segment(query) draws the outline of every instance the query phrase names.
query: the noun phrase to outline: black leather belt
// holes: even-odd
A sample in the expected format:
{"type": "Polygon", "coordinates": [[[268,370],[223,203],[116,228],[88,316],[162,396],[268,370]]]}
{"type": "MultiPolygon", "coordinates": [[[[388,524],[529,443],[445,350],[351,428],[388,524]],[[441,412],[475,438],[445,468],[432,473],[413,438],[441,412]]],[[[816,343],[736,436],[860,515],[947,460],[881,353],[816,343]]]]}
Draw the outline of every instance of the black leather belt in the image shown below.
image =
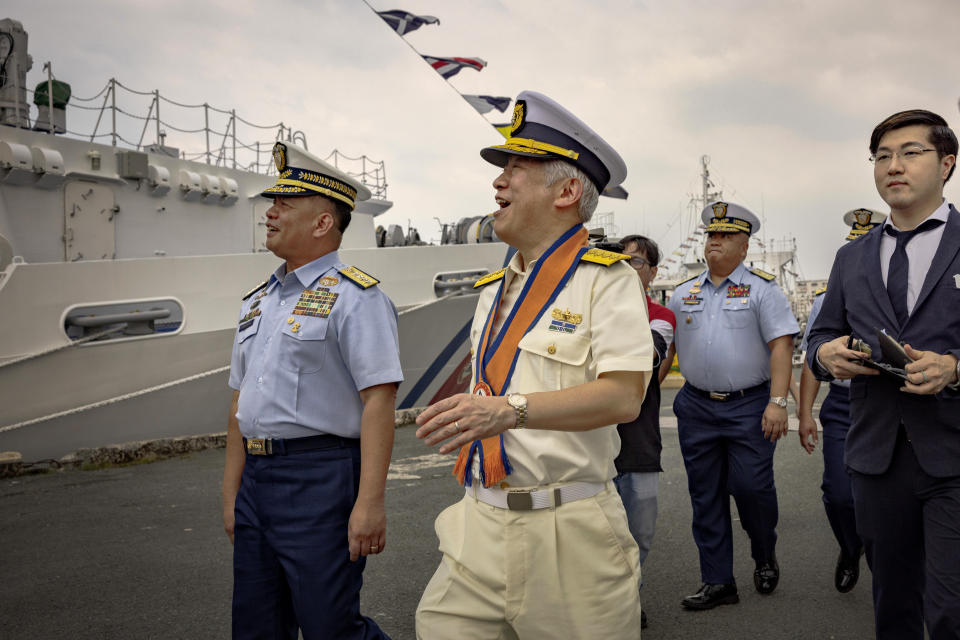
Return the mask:
{"type": "Polygon", "coordinates": [[[243,438],[245,451],[251,455],[284,455],[301,452],[337,448],[359,447],[360,439],[348,438],[330,434],[323,434],[314,436],[286,439],[243,438]]]}
{"type": "Polygon", "coordinates": [[[765,382],[755,386],[737,391],[725,392],[712,392],[703,390],[693,386],[689,382],[685,385],[689,390],[705,398],[719,402],[723,402],[734,399],[742,398],[769,388],[769,383],[765,382]]]}

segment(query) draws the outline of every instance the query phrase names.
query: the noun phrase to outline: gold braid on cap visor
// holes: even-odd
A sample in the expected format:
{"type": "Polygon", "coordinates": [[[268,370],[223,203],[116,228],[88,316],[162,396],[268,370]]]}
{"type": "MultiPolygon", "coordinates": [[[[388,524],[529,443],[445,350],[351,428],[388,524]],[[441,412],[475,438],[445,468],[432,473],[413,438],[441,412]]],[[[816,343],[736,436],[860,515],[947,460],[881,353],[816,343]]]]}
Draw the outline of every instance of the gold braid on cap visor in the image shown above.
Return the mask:
{"type": "Polygon", "coordinates": [[[579,158],[580,153],[547,143],[531,139],[519,138],[510,137],[501,148],[507,148],[517,151],[543,154],[548,152],[575,160],[579,158]]]}
{"type": "Polygon", "coordinates": [[[725,218],[713,218],[705,230],[707,232],[730,232],[734,233],[738,232],[751,233],[752,225],[748,222],[737,218],[727,217],[725,218]]]}

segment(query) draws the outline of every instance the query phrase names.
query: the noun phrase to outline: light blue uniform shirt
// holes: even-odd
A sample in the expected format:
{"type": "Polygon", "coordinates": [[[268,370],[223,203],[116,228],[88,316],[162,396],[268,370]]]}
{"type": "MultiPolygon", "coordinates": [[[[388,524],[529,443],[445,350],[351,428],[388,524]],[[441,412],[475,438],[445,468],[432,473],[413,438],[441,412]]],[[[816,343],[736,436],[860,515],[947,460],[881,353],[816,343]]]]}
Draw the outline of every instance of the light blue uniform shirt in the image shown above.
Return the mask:
{"type": "Polygon", "coordinates": [[[767,343],[778,337],[799,334],[799,327],[785,295],[775,281],[765,279],[751,272],[741,263],[718,288],[709,279],[709,271],[679,285],[673,294],[668,306],[676,315],[677,326],[674,340],[681,372],[690,384],[705,391],[728,392],[752,387],[770,380],[770,350],[767,343]]]}
{"type": "MultiPolygon", "coordinates": [[[[824,293],[816,295],[808,317],[807,323],[801,345],[801,350],[806,352],[810,331],[822,307],[824,298],[824,293]]],[[[839,386],[850,387],[850,379],[844,380],[833,379],[830,382],[839,386]]]]}
{"type": "Polygon", "coordinates": [[[345,267],[335,251],[288,273],[281,266],[272,274],[266,287],[244,301],[232,353],[229,386],[240,392],[237,416],[241,433],[246,437],[297,438],[323,433],[358,439],[363,405],[358,391],[375,385],[403,381],[398,344],[397,313],[392,302],[376,285],[364,290],[336,270],[345,267]],[[313,298],[313,307],[305,314],[295,314],[294,309],[309,298],[313,298]]]}

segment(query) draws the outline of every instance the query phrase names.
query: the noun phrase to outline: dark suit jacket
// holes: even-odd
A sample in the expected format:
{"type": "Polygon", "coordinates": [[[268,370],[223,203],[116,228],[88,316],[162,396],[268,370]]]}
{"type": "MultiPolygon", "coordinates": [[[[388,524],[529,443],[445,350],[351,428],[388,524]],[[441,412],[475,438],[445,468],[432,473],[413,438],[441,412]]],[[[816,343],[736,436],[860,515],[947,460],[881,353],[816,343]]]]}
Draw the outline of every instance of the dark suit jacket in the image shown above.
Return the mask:
{"type": "MultiPolygon", "coordinates": [[[[951,205],[941,241],[924,281],[913,312],[901,328],[898,323],[883,281],[879,254],[882,226],[878,226],[861,238],[846,245],[838,251],[831,273],[822,309],[811,330],[808,342],[807,362],[820,380],[833,379],[816,361],[815,354],[822,344],[842,335],[851,334],[870,343],[875,359],[881,358],[875,330],[882,327],[900,342],[921,350],[960,355],[960,279],[954,276],[960,273],[960,213],[951,205]]],[[[960,476],[960,392],[947,389],[933,396],[903,393],[899,389],[901,382],[885,374],[875,376],[857,376],[851,383],[851,427],[846,440],[845,463],[854,470],[866,474],[879,474],[886,471],[890,464],[900,423],[904,425],[920,465],[927,474],[936,477],[960,476]]]]}

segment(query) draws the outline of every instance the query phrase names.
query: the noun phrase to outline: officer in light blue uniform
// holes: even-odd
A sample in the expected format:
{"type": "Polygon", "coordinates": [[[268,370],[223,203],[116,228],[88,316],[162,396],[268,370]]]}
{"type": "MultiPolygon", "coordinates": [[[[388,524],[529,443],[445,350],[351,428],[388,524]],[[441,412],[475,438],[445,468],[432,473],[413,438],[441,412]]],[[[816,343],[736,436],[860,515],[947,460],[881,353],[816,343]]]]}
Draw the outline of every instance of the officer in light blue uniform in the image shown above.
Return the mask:
{"type": "Polygon", "coordinates": [[[682,600],[687,609],[706,609],[739,601],[733,570],[730,495],[736,500],[741,523],[751,538],[751,552],[755,562],[754,583],[758,593],[770,594],[780,580],[775,553],[778,507],[773,475],[773,456],[776,440],[787,432],[786,397],[790,378],[794,335],[800,331],[787,299],[771,274],[744,266],[750,236],[759,229],[759,219],[747,209],[733,203],[714,202],[701,213],[708,237],[704,252],[709,270],[678,285],[668,305],[677,319],[675,343],[679,367],[686,381],[673,403],[693,508],[693,535],[699,550],[702,585],[698,592],[682,600]]]}
{"type": "MultiPolygon", "coordinates": [[[[834,587],[843,594],[852,590],[858,581],[860,560],[863,548],[861,539],[857,532],[850,476],[843,461],[845,441],[850,425],[850,380],[833,379],[819,414],[823,430],[823,445],[824,469],[821,488],[825,512],[840,549],[834,576],[834,587]]],[[[816,425],[812,418],[812,405],[820,385],[805,363],[800,385],[800,399],[797,413],[800,421],[799,433],[802,446],[811,453],[817,440],[816,425]]],[[[851,227],[846,240],[855,240],[886,220],[886,215],[869,209],[854,209],[844,214],[844,222],[851,227]]],[[[826,287],[816,292],[801,346],[806,352],[809,333],[822,308],[826,287]]]]}
{"type": "Polygon", "coordinates": [[[394,433],[393,413],[397,383],[403,380],[398,352],[397,311],[374,277],[342,262],[337,251],[356,201],[370,197],[369,191],[347,175],[294,145],[278,143],[273,151],[279,180],[262,194],[275,202],[267,213],[267,247],[286,262],[243,299],[233,350],[229,385],[236,391],[230,418],[223,493],[225,527],[234,544],[233,638],[297,638],[300,631],[305,639],[386,638],[376,623],[359,613],[359,595],[366,555],[380,553],[385,545],[384,489],[394,433]]]}

